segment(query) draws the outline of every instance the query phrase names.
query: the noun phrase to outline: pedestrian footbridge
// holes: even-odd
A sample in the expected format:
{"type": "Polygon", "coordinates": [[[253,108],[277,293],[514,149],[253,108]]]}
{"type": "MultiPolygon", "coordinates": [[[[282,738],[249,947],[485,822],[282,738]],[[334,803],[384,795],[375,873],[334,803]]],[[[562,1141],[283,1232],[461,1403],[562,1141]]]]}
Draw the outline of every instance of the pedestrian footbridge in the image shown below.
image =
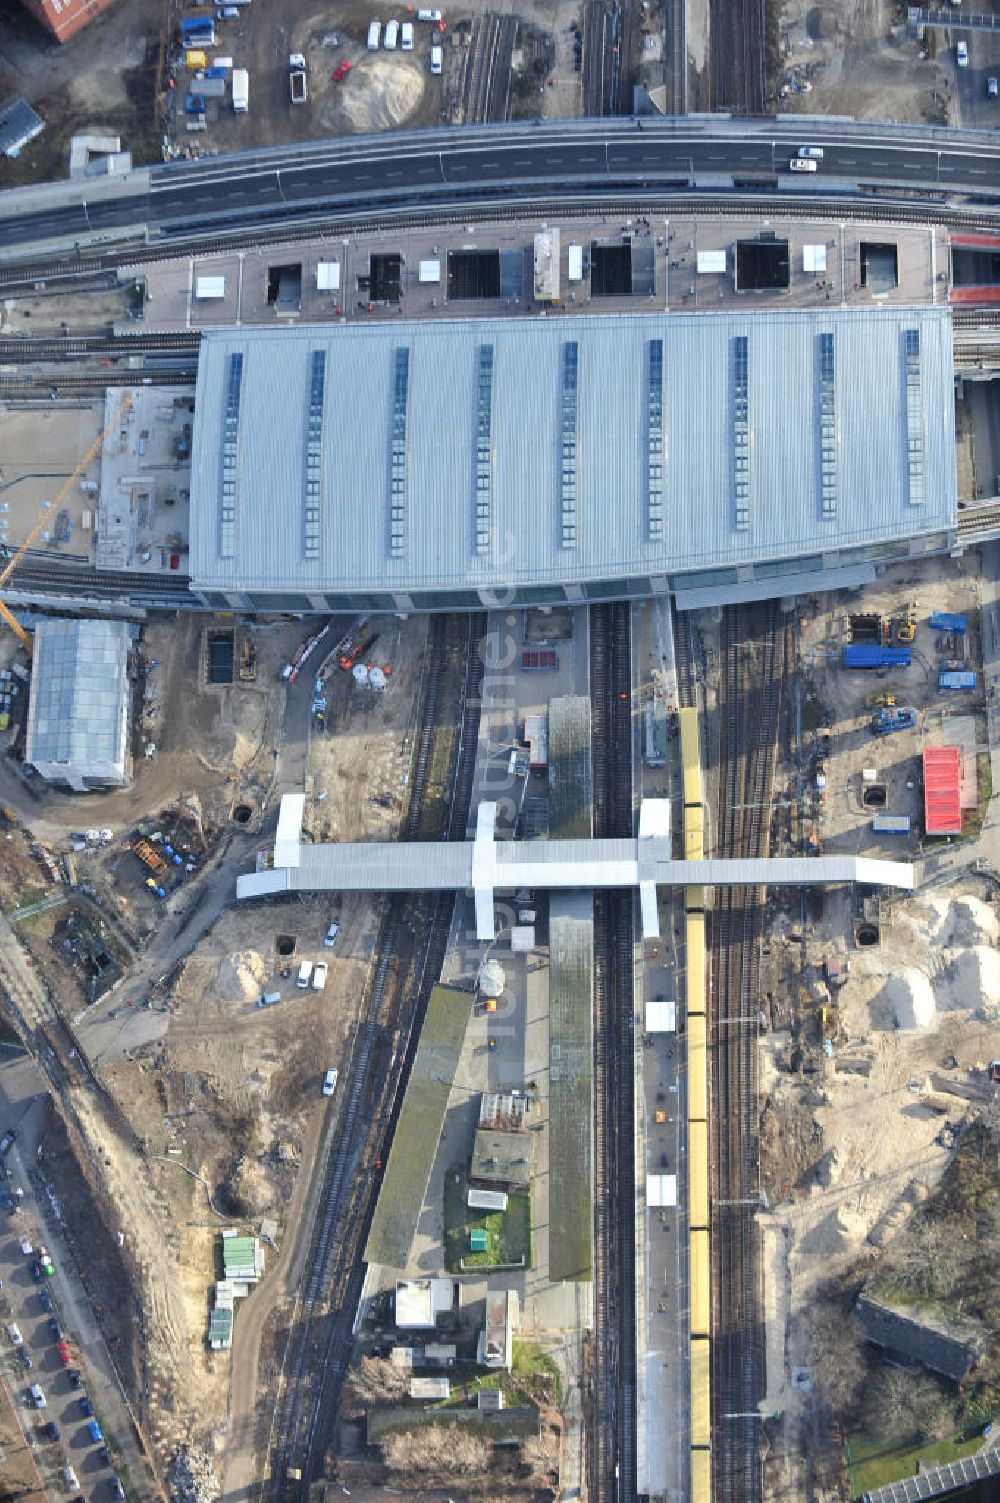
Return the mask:
{"type": "Polygon", "coordinates": [[[816,886],[857,883],[913,890],[914,880],[912,864],[847,856],[722,860],[675,860],[671,854],[669,800],[647,799],[641,805],[637,838],[514,841],[495,839],[496,804],[480,803],[474,840],[463,842],[388,843],[302,843],[301,836],[305,796],[288,794],[282,799],[272,865],[237,878],[237,899],[251,899],[275,894],[323,891],[471,891],[475,894],[477,937],[494,939],[494,894],[522,889],[549,890],[639,888],[644,936],[658,936],[657,886],[816,886]]]}

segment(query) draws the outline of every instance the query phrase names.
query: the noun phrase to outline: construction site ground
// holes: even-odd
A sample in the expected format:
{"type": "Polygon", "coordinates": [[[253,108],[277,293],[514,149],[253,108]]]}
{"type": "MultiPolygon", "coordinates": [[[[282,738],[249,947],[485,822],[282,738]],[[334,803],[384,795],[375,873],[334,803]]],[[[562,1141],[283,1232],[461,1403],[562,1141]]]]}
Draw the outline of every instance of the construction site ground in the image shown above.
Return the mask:
{"type": "Polygon", "coordinates": [[[865,119],[937,124],[960,124],[953,49],[947,31],[929,30],[926,43],[907,36],[904,12],[888,0],[851,0],[846,4],[813,4],[811,0],[786,0],[779,6],[779,53],[777,77],[771,82],[779,110],[810,115],[834,115],[865,119]]]}
{"type": "MultiPolygon", "coordinates": [[[[859,948],[856,940],[861,898],[851,891],[771,895],[761,983],[763,1013],[769,1023],[760,1045],[761,1175],[767,1206],[760,1216],[767,1341],[767,1409],[784,1416],[770,1438],[770,1496],[798,1496],[837,1482],[842,1457],[832,1438],[813,1361],[812,1328],[827,1303],[843,1299],[836,1280],[848,1274],[857,1282],[940,1178],[962,1123],[984,1102],[985,1067],[996,1052],[996,1019],[1000,998],[998,886],[991,874],[974,872],[881,903],[877,944],[859,948]],[[841,977],[828,978],[831,960],[842,965],[841,977]]],[[[801,601],[784,755],[777,766],[774,853],[799,852],[816,811],[815,750],[822,747],[827,785],[821,818],[815,821],[822,851],[849,851],[886,859],[919,860],[922,804],[919,750],[948,743],[961,719],[974,721],[969,741],[979,772],[980,810],[965,813],[969,829],[977,829],[990,784],[980,653],[980,560],[976,555],[961,560],[935,559],[889,570],[864,592],[801,601]],[[848,611],[904,614],[910,601],[917,601],[913,667],[898,674],[847,672],[840,666],[848,611]],[[970,664],[979,672],[977,693],[955,720],[944,712],[957,706],[937,691],[937,640],[926,622],[932,610],[968,611],[970,664]],[[916,836],[877,843],[860,800],[861,768],[873,766],[889,791],[887,810],[913,814],[916,836]],[[888,691],[918,710],[917,729],[875,739],[867,729],[865,695],[888,691]],[[802,781],[806,806],[800,823],[795,816],[799,780],[794,729],[799,716],[802,728],[802,781]]]]}

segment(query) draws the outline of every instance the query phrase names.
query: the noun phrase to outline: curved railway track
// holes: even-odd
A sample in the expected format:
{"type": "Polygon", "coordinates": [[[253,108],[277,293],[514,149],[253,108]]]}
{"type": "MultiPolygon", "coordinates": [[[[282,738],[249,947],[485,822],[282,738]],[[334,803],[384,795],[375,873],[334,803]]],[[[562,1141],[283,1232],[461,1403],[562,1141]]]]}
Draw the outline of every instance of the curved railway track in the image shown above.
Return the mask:
{"type": "MultiPolygon", "coordinates": [[[[710,1053],[713,1075],[712,1165],[713,1341],[713,1495],[738,1503],[761,1503],[761,1485],[757,1407],[763,1383],[755,1228],[758,1180],[756,1049],[759,957],[763,916],[763,890],[720,888],[710,918],[713,979],[710,1053]]],[[[776,604],[750,610],[730,606],[724,613],[721,681],[717,853],[725,857],[766,855],[769,845],[769,814],[785,666],[786,633],[776,604]]]]}
{"type": "MultiPolygon", "coordinates": [[[[633,976],[634,895],[629,891],[595,894],[594,1040],[595,1162],[595,1268],[593,1369],[593,1438],[589,1452],[591,1497],[598,1503],[635,1498],[637,1477],[636,1398],[636,1352],[634,1163],[633,976]]],[[[594,800],[594,831],[597,836],[630,835],[633,830],[633,758],[630,605],[624,602],[590,609],[590,643],[594,800]]]]}
{"type": "MultiPolygon", "coordinates": [[[[319,1473],[331,1438],[353,1341],[353,1326],[365,1272],[362,1254],[382,1175],[367,1166],[384,1162],[395,1126],[429,993],[443,965],[455,898],[444,893],[431,900],[394,897],[387,907],[350,1067],[333,1149],[325,1166],[309,1258],[290,1325],[281,1384],[267,1439],[270,1481],[259,1490],[261,1498],[307,1497],[310,1483],[319,1473]],[[422,936],[405,976],[397,975],[398,953],[405,937],[413,932],[422,936]],[[302,1483],[288,1483],[288,1469],[293,1466],[302,1472],[302,1483]]],[[[464,840],[472,791],[480,710],[478,688],[482,667],[477,649],[486,627],[485,614],[436,618],[432,624],[421,725],[410,778],[411,796],[404,823],[405,837],[414,838],[424,811],[434,733],[448,709],[441,700],[447,662],[462,651],[465,660],[457,736],[445,817],[444,838],[464,840]]]]}

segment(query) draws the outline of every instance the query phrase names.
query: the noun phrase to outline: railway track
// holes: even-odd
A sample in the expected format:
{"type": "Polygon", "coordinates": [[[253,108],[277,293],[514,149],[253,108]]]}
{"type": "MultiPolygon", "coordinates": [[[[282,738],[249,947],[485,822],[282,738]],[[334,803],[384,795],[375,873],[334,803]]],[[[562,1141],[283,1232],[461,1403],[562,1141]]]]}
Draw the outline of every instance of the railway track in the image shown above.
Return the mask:
{"type": "Polygon", "coordinates": [[[583,60],[582,64],[584,112],[587,116],[632,115],[632,89],[637,41],[638,15],[630,0],[588,0],[583,16],[583,60]]]}
{"type": "MultiPolygon", "coordinates": [[[[129,249],[129,265],[154,265],[196,249],[201,254],[260,249],[336,235],[366,236],[471,223],[483,227],[541,215],[569,221],[611,215],[667,214],[671,213],[732,218],[733,196],[688,189],[686,173],[674,183],[653,182],[637,196],[636,186],[623,186],[621,193],[600,192],[539,196],[485,194],[455,201],[444,208],[433,205],[369,214],[354,206],[337,213],[307,209],[293,221],[292,206],[286,206],[287,218],[276,228],[247,230],[213,227],[166,242],[129,249]]],[[[774,179],[764,177],[755,185],[744,183],[740,190],[743,201],[751,197],[756,211],[791,219],[900,224],[922,228],[937,225],[967,232],[997,233],[997,218],[979,207],[969,210],[950,205],[942,194],[919,191],[881,199],[876,189],[865,199],[843,195],[810,195],[807,202],[774,192],[774,179]]],[[[115,255],[106,253],[93,260],[37,262],[0,270],[0,291],[7,293],[55,276],[69,283],[111,273],[119,262],[115,255]]],[[[584,45],[585,80],[587,49],[584,45]]]]}
{"type": "MultiPolygon", "coordinates": [[[[427,1000],[444,960],[455,898],[443,894],[429,901],[397,896],[387,905],[350,1070],[343,1073],[350,1082],[337,1127],[336,1142],[326,1165],[308,1263],[290,1325],[281,1385],[268,1439],[270,1479],[260,1495],[277,1499],[307,1495],[310,1482],[319,1475],[332,1434],[353,1341],[353,1325],[365,1274],[362,1253],[382,1176],[367,1166],[384,1161],[395,1125],[427,1000]],[[405,938],[414,932],[422,935],[405,975],[398,974],[399,951],[405,938]],[[302,1471],[302,1484],[287,1482],[292,1465],[302,1471]]],[[[404,835],[413,839],[423,814],[435,731],[447,712],[442,693],[448,660],[465,653],[460,722],[444,820],[444,838],[464,840],[472,791],[478,730],[481,665],[477,648],[486,627],[484,614],[434,618],[422,716],[410,781],[411,797],[404,824],[404,835]]]]}
{"type": "MultiPolygon", "coordinates": [[[[629,891],[595,894],[594,1098],[595,1102],[595,1261],[593,1379],[593,1437],[589,1453],[591,1497],[598,1503],[635,1498],[637,1475],[636,1414],[636,1357],[634,1181],[634,1079],[632,1046],[634,897],[629,891]]],[[[590,609],[590,642],[595,836],[631,835],[633,823],[630,605],[619,603],[590,609]]]]}
{"type": "MultiPolygon", "coordinates": [[[[757,1406],[763,1382],[755,1227],[758,1181],[756,1042],[764,890],[721,888],[709,919],[713,975],[711,1044],[713,1115],[712,1125],[713,1379],[713,1495],[738,1503],[761,1503],[757,1406]]],[[[767,855],[772,784],[785,665],[786,637],[776,605],[751,610],[729,607],[724,614],[721,682],[717,853],[728,858],[767,855]]]]}
{"type": "Polygon", "coordinates": [[[766,70],[766,0],[709,0],[711,65],[709,73],[711,96],[708,107],[713,111],[730,110],[741,116],[763,116],[766,112],[767,89],[766,70]]]}
{"type": "Polygon", "coordinates": [[[471,45],[467,53],[462,87],[463,117],[467,123],[504,122],[509,115],[512,58],[519,30],[519,19],[512,15],[487,12],[475,26],[471,45]]]}
{"type": "Polygon", "coordinates": [[[25,359],[34,362],[47,359],[65,360],[105,356],[120,358],[131,354],[162,353],[197,353],[200,346],[200,333],[140,333],[117,334],[71,337],[42,336],[23,339],[0,340],[0,363],[25,359]]]}

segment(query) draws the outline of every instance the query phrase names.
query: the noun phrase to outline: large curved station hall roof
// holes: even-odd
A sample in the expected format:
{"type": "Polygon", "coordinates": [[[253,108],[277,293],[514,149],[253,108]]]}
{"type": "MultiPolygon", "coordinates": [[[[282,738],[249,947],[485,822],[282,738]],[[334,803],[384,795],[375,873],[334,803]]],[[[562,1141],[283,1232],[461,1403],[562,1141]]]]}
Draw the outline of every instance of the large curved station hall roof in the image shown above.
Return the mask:
{"type": "Polygon", "coordinates": [[[717,589],[777,594],[859,580],[879,562],[947,547],[956,512],[952,326],[945,308],[521,317],[209,332],[199,360],[191,489],[192,586],[213,607],[309,610],[341,608],[440,609],[500,601],[522,604],[649,594],[669,587],[694,600],[717,589]]]}

